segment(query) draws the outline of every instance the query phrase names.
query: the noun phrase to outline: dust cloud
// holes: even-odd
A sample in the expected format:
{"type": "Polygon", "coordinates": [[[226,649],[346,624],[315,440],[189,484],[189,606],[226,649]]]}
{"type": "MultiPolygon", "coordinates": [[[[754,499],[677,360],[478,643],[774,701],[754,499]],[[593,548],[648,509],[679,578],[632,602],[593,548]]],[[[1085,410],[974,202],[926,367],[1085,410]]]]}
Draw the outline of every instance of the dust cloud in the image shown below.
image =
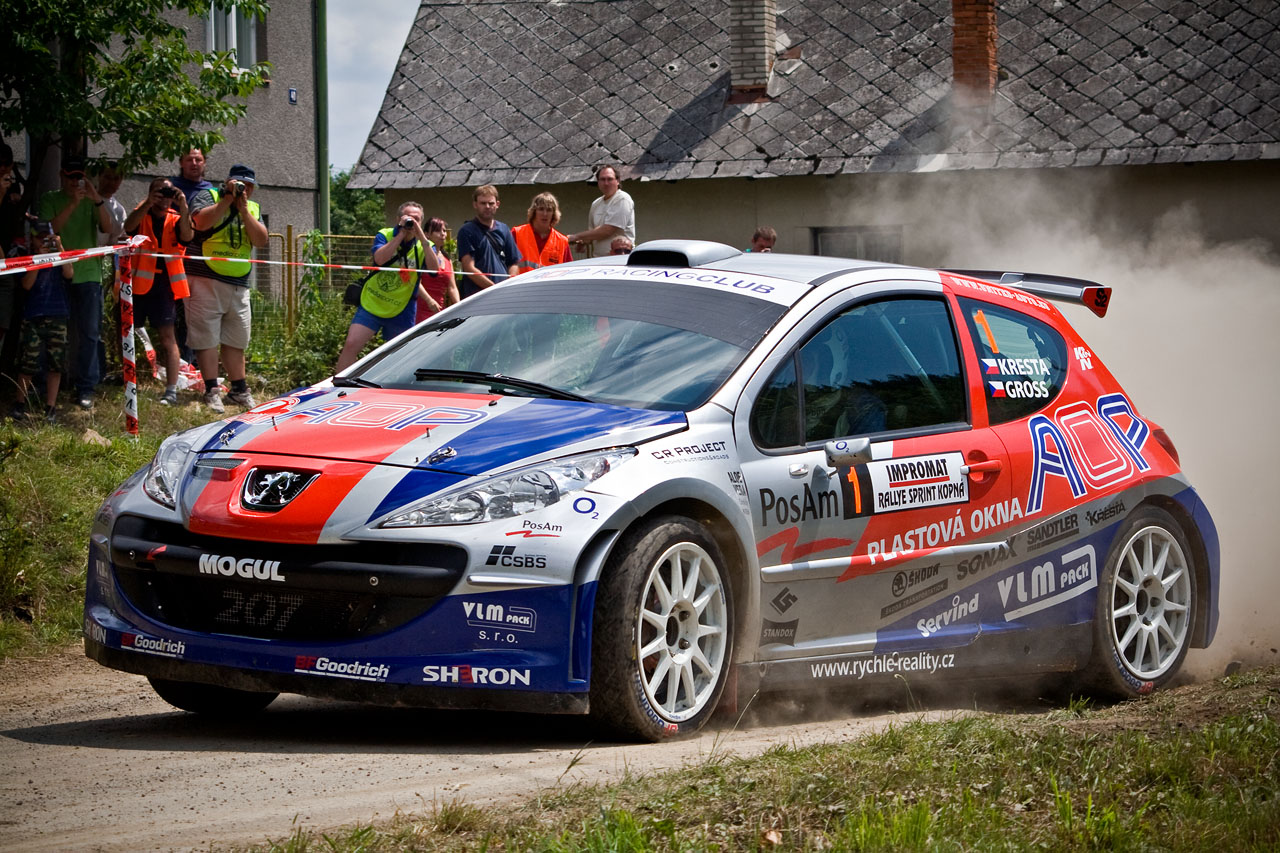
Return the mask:
{"type": "Polygon", "coordinates": [[[1165,429],[1178,450],[1183,468],[1215,518],[1221,542],[1222,567],[1219,629],[1210,649],[1191,651],[1185,670],[1195,677],[1219,676],[1229,660],[1242,660],[1247,666],[1280,663],[1280,620],[1273,615],[1280,598],[1280,561],[1271,553],[1271,526],[1280,520],[1280,489],[1274,477],[1280,469],[1280,444],[1273,432],[1280,419],[1280,381],[1274,373],[1280,363],[1280,262],[1261,242],[1205,243],[1200,216],[1189,203],[1159,216],[1140,237],[1123,240],[1087,207],[1097,196],[1078,205],[1073,216],[1060,196],[1052,211],[1046,209],[1045,196],[1028,180],[1017,195],[1002,195],[1000,223],[984,223],[979,211],[935,232],[940,266],[1032,271],[1091,279],[1114,287],[1109,315],[1103,320],[1077,306],[1063,306],[1063,312],[1127,391],[1141,414],[1165,429]]]}

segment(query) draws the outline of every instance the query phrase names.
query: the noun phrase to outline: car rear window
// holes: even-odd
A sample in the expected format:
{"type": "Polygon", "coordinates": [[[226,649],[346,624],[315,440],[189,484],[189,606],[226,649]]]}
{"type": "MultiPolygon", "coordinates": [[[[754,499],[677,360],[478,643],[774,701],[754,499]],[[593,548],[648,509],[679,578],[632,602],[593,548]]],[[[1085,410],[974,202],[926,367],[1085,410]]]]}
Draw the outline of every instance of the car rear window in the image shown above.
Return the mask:
{"type": "Polygon", "coordinates": [[[1052,327],[1019,312],[972,299],[960,298],[959,302],[978,356],[990,423],[1002,423],[1028,416],[1043,408],[1059,394],[1065,381],[1067,352],[1065,342],[1052,327]]]}

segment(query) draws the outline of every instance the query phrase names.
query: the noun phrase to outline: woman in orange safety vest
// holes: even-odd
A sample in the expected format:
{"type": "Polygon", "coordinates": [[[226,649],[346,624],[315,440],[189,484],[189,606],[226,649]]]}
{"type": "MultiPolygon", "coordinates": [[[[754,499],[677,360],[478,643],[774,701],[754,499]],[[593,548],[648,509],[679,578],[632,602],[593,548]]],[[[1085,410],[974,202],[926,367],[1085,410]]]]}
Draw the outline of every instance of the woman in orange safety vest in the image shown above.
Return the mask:
{"type": "Polygon", "coordinates": [[[573,260],[567,237],[553,227],[560,221],[561,215],[557,200],[553,194],[545,192],[535,196],[528,210],[528,223],[511,229],[521,256],[518,262],[520,273],[573,260]]]}

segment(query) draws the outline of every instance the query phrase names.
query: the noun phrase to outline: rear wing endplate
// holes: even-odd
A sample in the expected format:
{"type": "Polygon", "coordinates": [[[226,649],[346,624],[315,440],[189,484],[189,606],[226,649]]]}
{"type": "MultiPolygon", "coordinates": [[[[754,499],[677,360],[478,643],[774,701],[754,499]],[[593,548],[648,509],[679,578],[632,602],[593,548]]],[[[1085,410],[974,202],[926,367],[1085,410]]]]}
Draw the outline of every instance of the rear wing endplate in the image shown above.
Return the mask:
{"type": "Polygon", "coordinates": [[[1043,298],[1083,305],[1099,317],[1105,317],[1109,304],[1112,288],[1087,280],[1036,273],[949,269],[942,272],[984,280],[1004,286],[1009,286],[1043,298]]]}

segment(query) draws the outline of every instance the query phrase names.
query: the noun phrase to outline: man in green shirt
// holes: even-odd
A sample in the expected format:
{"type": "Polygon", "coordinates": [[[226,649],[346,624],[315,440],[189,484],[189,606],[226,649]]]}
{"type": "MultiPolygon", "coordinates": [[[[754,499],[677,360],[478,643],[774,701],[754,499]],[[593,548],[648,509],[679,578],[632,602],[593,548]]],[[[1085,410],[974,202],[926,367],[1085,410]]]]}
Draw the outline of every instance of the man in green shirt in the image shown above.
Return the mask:
{"type": "MultiPolygon", "coordinates": [[[[105,202],[85,173],[84,161],[76,157],[63,157],[61,173],[61,188],[46,193],[40,198],[39,217],[51,222],[55,232],[60,236],[64,250],[89,249],[98,246],[98,233],[111,233],[112,223],[105,202]]],[[[101,260],[95,257],[74,264],[74,270],[68,292],[71,309],[71,336],[74,341],[72,379],[78,403],[84,410],[92,407],[94,389],[100,379],[100,331],[102,319],[101,260]]]]}

